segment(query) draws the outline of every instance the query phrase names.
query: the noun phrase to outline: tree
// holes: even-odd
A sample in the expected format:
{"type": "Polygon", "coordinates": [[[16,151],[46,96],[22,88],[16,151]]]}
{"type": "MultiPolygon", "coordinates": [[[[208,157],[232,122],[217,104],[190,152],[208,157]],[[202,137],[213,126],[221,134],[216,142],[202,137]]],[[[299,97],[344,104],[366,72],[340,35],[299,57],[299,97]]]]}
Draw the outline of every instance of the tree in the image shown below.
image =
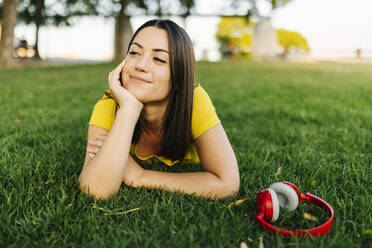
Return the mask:
{"type": "MultiPolygon", "coordinates": [[[[254,27],[256,24],[256,22],[252,21],[252,17],[260,17],[256,4],[257,0],[231,0],[231,8],[236,11],[240,12],[240,15],[222,16],[220,23],[218,25],[218,29],[216,34],[216,38],[219,43],[220,47],[220,51],[223,58],[238,57],[250,57],[251,52],[252,48],[252,43],[254,31],[254,27]]],[[[293,0],[266,0],[271,4],[272,10],[279,8],[292,1],[293,0]]]]}
{"type": "Polygon", "coordinates": [[[220,51],[223,58],[238,57],[242,56],[246,57],[251,53],[253,30],[255,23],[251,21],[244,17],[222,17],[218,25],[216,36],[217,40],[220,45],[220,51]]]}
{"type": "Polygon", "coordinates": [[[310,50],[309,46],[308,46],[306,38],[305,38],[300,34],[299,33],[286,30],[282,29],[277,29],[279,30],[276,30],[278,37],[279,43],[283,48],[283,53],[280,55],[284,58],[287,57],[288,53],[292,50],[307,52],[311,51],[310,50]]]}
{"type": "Polygon", "coordinates": [[[34,58],[40,59],[39,48],[38,50],[39,40],[39,32],[41,27],[45,25],[57,25],[55,26],[64,25],[69,26],[73,17],[91,14],[94,13],[95,9],[91,7],[99,0],[64,0],[56,1],[34,0],[21,0],[18,10],[19,14],[19,19],[25,23],[28,24],[34,23],[36,27],[35,38],[35,43],[34,47],[35,53],[34,58]]]}
{"type": "Polygon", "coordinates": [[[271,0],[272,8],[273,9],[275,9],[283,6],[292,1],[293,0],[271,0]]]}
{"type": "Polygon", "coordinates": [[[130,17],[127,13],[129,8],[133,13],[145,13],[147,7],[144,0],[97,0],[97,4],[90,4],[89,6],[93,8],[94,10],[92,15],[102,16],[106,18],[114,18],[115,23],[114,36],[114,61],[119,61],[123,59],[126,53],[127,47],[131,38],[133,34],[133,31],[130,24],[130,17]]]}
{"type": "Polygon", "coordinates": [[[177,15],[185,18],[191,13],[191,9],[194,5],[194,0],[181,0],[177,1],[161,0],[99,0],[98,3],[94,7],[96,11],[97,15],[103,16],[109,18],[114,17],[115,21],[114,56],[114,61],[120,61],[125,57],[128,45],[133,33],[133,31],[130,25],[130,17],[132,16],[141,15],[156,16],[160,17],[173,15],[177,15]],[[175,12],[176,9],[182,11],[175,12]]]}
{"type": "Polygon", "coordinates": [[[70,21],[73,17],[85,15],[96,15],[113,18],[114,16],[115,22],[114,55],[114,60],[122,60],[125,55],[129,41],[133,33],[130,24],[130,16],[133,15],[143,14],[161,16],[170,14],[169,9],[174,9],[173,6],[179,4],[185,12],[176,14],[187,16],[194,4],[194,0],[165,1],[163,0],[61,0],[57,1],[35,0],[21,0],[19,8],[19,16],[22,21],[27,24],[33,23],[36,27],[35,40],[35,58],[40,58],[38,46],[38,40],[40,27],[50,24],[58,26],[61,25],[71,25],[70,21]]]}
{"type": "Polygon", "coordinates": [[[0,50],[0,67],[10,67],[15,65],[15,62],[12,56],[13,48],[14,29],[16,24],[17,17],[17,13],[16,8],[19,0],[3,0],[3,6],[2,11],[3,21],[1,33],[0,50]]]}
{"type": "MultiPolygon", "coordinates": [[[[130,41],[131,36],[133,35],[133,31],[130,24],[130,18],[126,15],[125,11],[127,7],[128,3],[128,0],[120,0],[120,9],[118,13],[115,17],[115,27],[114,48],[114,56],[113,60],[117,61],[121,61],[125,57],[126,51],[130,41]]],[[[139,2],[136,4],[141,5],[142,3],[143,2],[139,2]]]]}
{"type": "MultiPolygon", "coordinates": [[[[232,58],[249,57],[252,49],[252,41],[254,34],[253,29],[256,23],[249,21],[243,17],[222,17],[217,29],[216,38],[220,45],[220,51],[223,58],[232,58]]],[[[307,41],[301,34],[294,32],[282,29],[276,30],[279,43],[283,48],[283,53],[280,55],[284,58],[287,57],[288,53],[295,49],[296,52],[301,51],[306,53],[310,51],[307,41]]]]}

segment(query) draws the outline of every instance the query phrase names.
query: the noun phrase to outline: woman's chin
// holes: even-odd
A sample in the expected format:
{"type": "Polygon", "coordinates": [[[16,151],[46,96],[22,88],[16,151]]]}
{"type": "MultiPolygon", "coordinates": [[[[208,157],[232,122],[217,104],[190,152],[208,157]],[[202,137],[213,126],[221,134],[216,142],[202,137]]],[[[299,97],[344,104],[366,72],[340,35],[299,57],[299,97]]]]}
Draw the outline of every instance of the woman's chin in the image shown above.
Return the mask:
{"type": "Polygon", "coordinates": [[[127,90],[134,96],[136,97],[136,99],[144,104],[155,103],[160,104],[158,103],[163,103],[167,101],[167,97],[166,96],[162,97],[161,96],[157,97],[156,98],[153,91],[147,91],[142,89],[134,88],[129,87],[127,90]]]}
{"type": "Polygon", "coordinates": [[[128,90],[131,94],[137,98],[137,100],[143,103],[144,103],[144,100],[145,102],[147,97],[145,96],[143,91],[136,89],[128,89],[128,90]]]}

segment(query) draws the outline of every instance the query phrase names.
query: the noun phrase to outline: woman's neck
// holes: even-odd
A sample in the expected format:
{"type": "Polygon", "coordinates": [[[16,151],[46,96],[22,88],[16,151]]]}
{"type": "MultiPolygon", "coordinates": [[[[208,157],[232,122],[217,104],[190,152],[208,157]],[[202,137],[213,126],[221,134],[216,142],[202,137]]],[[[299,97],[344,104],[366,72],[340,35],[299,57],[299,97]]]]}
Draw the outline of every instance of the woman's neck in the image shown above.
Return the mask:
{"type": "Polygon", "coordinates": [[[163,118],[166,110],[167,104],[163,104],[159,105],[149,104],[151,105],[145,105],[141,115],[145,123],[144,132],[154,134],[159,136],[163,125],[163,118]]]}

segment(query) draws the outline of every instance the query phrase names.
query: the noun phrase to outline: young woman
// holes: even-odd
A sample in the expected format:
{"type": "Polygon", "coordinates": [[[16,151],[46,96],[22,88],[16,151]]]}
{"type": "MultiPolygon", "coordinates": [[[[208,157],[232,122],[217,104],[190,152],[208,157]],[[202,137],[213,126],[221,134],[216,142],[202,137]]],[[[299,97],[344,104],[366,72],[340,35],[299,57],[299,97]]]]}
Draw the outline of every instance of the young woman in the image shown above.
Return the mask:
{"type": "Polygon", "coordinates": [[[194,55],[191,41],[185,31],[171,20],[152,20],[141,26],[132,37],[126,59],[108,75],[109,91],[105,91],[104,97],[95,104],[89,125],[87,150],[84,165],[79,178],[80,190],[98,199],[106,199],[118,192],[122,182],[131,187],[161,188],[168,191],[177,191],[213,199],[231,196],[238,192],[240,184],[238,166],[233,150],[207,93],[199,84],[194,85],[194,55]],[[133,157],[150,163],[154,160],[159,160],[170,167],[178,162],[201,162],[204,172],[174,173],[145,170],[137,163],[133,157]]]}

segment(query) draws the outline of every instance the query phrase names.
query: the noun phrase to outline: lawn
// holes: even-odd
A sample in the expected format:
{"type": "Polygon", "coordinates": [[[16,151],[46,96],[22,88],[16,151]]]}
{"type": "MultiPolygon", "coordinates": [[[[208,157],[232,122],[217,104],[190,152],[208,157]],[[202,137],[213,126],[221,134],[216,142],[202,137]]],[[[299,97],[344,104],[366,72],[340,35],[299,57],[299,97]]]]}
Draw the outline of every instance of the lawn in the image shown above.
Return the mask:
{"type": "MultiPolygon", "coordinates": [[[[77,183],[85,152],[87,125],[94,104],[102,95],[107,86],[107,74],[115,64],[86,65],[0,70],[0,247],[239,247],[243,241],[250,247],[258,247],[261,239],[265,247],[372,247],[372,74],[371,65],[324,63],[320,64],[260,63],[237,61],[220,63],[197,63],[197,80],[209,93],[236,154],[241,178],[241,189],[236,199],[214,201],[160,190],[135,189],[123,186],[115,197],[106,201],[96,201],[79,192],[77,183]],[[293,182],[304,192],[310,192],[324,199],[334,207],[335,219],[330,233],[320,238],[283,238],[266,231],[255,223],[256,212],[255,201],[257,193],[274,182],[283,180],[293,182]],[[228,207],[232,201],[245,198],[249,198],[238,206],[228,207]]],[[[281,212],[277,226],[290,229],[306,229],[322,224],[328,216],[316,207],[303,202],[294,212],[281,212]],[[311,213],[317,220],[304,219],[304,213],[311,213]]],[[[177,165],[169,168],[161,164],[154,164],[153,169],[177,172],[202,170],[200,165],[177,165]]]]}

